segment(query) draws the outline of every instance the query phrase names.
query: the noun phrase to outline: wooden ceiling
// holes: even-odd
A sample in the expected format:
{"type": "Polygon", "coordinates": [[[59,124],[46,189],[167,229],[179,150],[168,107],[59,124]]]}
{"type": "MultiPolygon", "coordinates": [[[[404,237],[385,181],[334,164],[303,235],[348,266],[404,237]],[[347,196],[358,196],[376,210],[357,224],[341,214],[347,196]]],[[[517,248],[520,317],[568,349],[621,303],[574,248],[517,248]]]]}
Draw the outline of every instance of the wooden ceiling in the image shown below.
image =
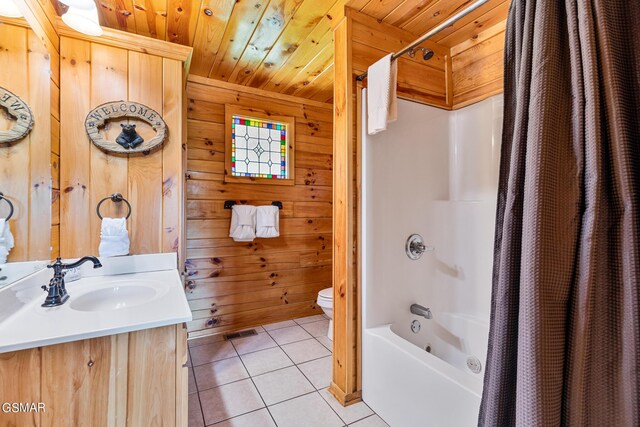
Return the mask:
{"type": "MultiPolygon", "coordinates": [[[[192,74],[325,102],[331,101],[333,94],[333,49],[331,23],[337,17],[341,16],[345,5],[387,23],[400,27],[418,36],[469,5],[474,0],[145,0],[95,0],[98,8],[101,25],[193,47],[194,51],[190,70],[192,74]]],[[[433,40],[450,47],[475,36],[480,31],[506,19],[508,0],[490,0],[487,4],[436,36],[433,40]]],[[[56,0],[51,0],[61,13],[61,7],[56,0]]]]}

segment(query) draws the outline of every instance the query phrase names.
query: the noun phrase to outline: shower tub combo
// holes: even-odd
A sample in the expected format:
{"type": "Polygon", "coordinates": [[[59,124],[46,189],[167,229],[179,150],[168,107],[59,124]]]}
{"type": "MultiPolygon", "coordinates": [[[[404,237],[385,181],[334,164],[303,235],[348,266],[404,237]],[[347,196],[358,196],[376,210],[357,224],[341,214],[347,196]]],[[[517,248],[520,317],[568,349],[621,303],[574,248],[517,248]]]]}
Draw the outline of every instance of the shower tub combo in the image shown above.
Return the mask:
{"type": "Polygon", "coordinates": [[[363,132],[362,256],[363,358],[363,399],[392,427],[460,427],[476,425],[482,390],[488,338],[493,242],[500,138],[502,125],[502,100],[499,96],[456,111],[446,111],[406,101],[399,101],[398,121],[390,125],[387,131],[372,137],[363,132]],[[417,233],[423,238],[426,251],[419,258],[404,252],[411,246],[406,239],[417,233]]]}

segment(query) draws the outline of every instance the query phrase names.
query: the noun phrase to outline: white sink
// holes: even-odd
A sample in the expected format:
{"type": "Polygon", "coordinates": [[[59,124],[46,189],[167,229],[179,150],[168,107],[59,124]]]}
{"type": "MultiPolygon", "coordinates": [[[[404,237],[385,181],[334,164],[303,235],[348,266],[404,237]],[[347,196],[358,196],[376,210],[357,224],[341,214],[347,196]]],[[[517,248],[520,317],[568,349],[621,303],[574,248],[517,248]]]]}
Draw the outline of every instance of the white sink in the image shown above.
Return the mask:
{"type": "Polygon", "coordinates": [[[65,283],[70,297],[64,304],[54,307],[41,307],[46,295],[40,287],[48,283],[52,276],[51,270],[42,270],[0,290],[0,353],[105,336],[187,322],[193,320],[185,294],[177,263],[176,253],[138,255],[100,259],[103,267],[95,270],[89,262],[80,267],[81,279],[65,283]]]}
{"type": "Polygon", "coordinates": [[[75,298],[70,298],[70,305],[72,309],[80,311],[110,311],[133,307],[152,302],[159,294],[156,290],[153,282],[145,283],[140,283],[143,282],[139,280],[130,285],[130,282],[110,283],[110,287],[93,290],[86,293],[75,298]]]}

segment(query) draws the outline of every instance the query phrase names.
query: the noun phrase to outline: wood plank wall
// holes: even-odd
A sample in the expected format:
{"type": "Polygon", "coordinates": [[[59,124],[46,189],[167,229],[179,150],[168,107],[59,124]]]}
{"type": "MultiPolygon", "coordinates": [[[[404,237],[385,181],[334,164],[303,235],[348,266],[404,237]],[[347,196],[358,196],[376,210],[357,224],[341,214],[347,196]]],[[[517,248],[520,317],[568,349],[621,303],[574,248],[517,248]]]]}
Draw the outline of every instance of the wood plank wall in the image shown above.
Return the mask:
{"type": "MultiPolygon", "coordinates": [[[[398,97],[444,108],[450,108],[451,91],[447,71],[450,66],[449,49],[443,46],[428,41],[420,45],[434,51],[434,56],[428,61],[423,60],[421,52],[417,53],[414,58],[405,55],[398,59],[398,97]]],[[[366,71],[369,66],[387,54],[396,52],[405,47],[416,39],[416,35],[409,32],[377,20],[347,7],[347,16],[352,20],[351,29],[352,37],[351,41],[353,73],[357,75],[366,71]]]]}
{"type": "Polygon", "coordinates": [[[52,64],[52,70],[58,70],[57,64],[59,57],[59,35],[56,28],[55,21],[57,14],[53,4],[50,0],[13,0],[13,2],[28,22],[29,26],[40,39],[47,48],[51,55],[51,60],[56,62],[52,64]]]}
{"type": "MultiPolygon", "coordinates": [[[[51,164],[52,152],[55,148],[55,128],[57,109],[51,107],[57,103],[57,83],[58,75],[55,71],[57,62],[54,57],[50,64],[50,54],[46,45],[27,25],[24,21],[11,24],[0,21],[0,38],[2,45],[0,52],[0,61],[3,65],[4,72],[0,73],[0,85],[23,99],[31,108],[35,124],[30,134],[21,140],[8,144],[0,144],[0,191],[13,202],[15,210],[10,225],[16,243],[9,255],[9,261],[42,260],[50,260],[51,225],[52,181],[51,164]]],[[[8,214],[8,209],[4,201],[0,206],[0,215],[4,217],[8,214]]],[[[6,128],[11,125],[6,118],[0,116],[0,127],[6,128]]]]}
{"type": "MultiPolygon", "coordinates": [[[[432,49],[435,53],[434,57],[427,61],[423,60],[419,51],[412,59],[407,54],[398,59],[398,97],[446,109],[456,109],[478,102],[503,91],[503,65],[505,20],[498,21],[494,16],[492,21],[478,24],[479,31],[472,34],[470,38],[461,41],[450,49],[445,46],[430,42],[426,42],[421,45],[432,49]]],[[[398,51],[417,38],[415,34],[377,20],[347,7],[347,15],[351,20],[352,44],[351,42],[353,74],[361,74],[373,63],[388,53],[398,51]]]]}
{"type": "MultiPolygon", "coordinates": [[[[184,114],[183,89],[183,61],[140,52],[146,41],[145,37],[131,35],[129,41],[133,45],[131,50],[110,46],[94,41],[64,37],[60,39],[61,123],[60,164],[61,211],[60,224],[60,251],[63,257],[74,257],[98,253],[100,221],[96,213],[96,206],[100,199],[116,192],[121,193],[131,204],[133,212],[128,222],[132,254],[182,251],[183,176],[183,118],[184,114]],[[91,143],[85,133],[84,120],[90,110],[103,103],[115,100],[128,100],[142,103],[161,113],[169,129],[169,136],[162,147],[146,155],[132,155],[126,156],[107,154],[91,143]]],[[[124,204],[117,205],[108,201],[101,208],[102,216],[122,216],[127,213],[124,204]]],[[[110,121],[104,131],[109,138],[115,138],[120,131],[119,121],[110,121]]],[[[149,138],[154,132],[147,124],[137,122],[137,129],[143,137],[149,138]]]]}
{"type": "Polygon", "coordinates": [[[458,109],[502,92],[503,88],[503,78],[505,29],[506,21],[502,21],[479,33],[475,36],[451,48],[452,61],[453,91],[454,95],[453,108],[458,109]]]}
{"type": "Polygon", "coordinates": [[[187,86],[188,108],[188,176],[186,186],[188,298],[195,319],[188,325],[190,336],[213,334],[322,312],[315,302],[318,291],[331,286],[332,264],[332,105],[259,90],[190,75],[187,86]],[[263,113],[296,117],[295,186],[224,183],[224,113],[226,104],[238,105],[263,113]],[[252,204],[270,204],[272,200],[281,200],[284,208],[280,213],[280,237],[275,239],[258,239],[251,243],[237,243],[228,237],[231,212],[223,209],[224,200],[236,200],[252,204]]]}
{"type": "Polygon", "coordinates": [[[50,258],[54,259],[60,255],[60,77],[59,54],[56,50],[50,53],[51,69],[52,69],[51,80],[51,97],[50,101],[51,109],[51,193],[51,253],[50,258]]]}

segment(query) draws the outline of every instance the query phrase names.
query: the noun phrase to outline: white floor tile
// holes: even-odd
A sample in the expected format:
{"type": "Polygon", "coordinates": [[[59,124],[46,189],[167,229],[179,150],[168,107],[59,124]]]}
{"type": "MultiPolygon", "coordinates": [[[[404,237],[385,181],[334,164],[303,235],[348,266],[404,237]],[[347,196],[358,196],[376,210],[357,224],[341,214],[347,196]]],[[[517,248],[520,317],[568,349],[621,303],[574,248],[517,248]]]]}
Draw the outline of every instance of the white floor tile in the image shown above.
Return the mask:
{"type": "Polygon", "coordinates": [[[213,425],[215,427],[277,427],[267,409],[264,408],[257,411],[245,414],[213,425]]]}
{"type": "Polygon", "coordinates": [[[267,373],[259,376],[253,377],[254,382],[266,404],[270,405],[314,391],[314,387],[295,366],[267,373]]]}
{"type": "Polygon", "coordinates": [[[326,388],[330,385],[332,377],[332,357],[328,356],[323,358],[300,364],[298,367],[317,390],[326,388]]]}
{"type": "Polygon", "coordinates": [[[269,333],[276,342],[280,345],[282,345],[311,338],[313,338],[306,331],[297,325],[288,327],[269,331],[269,333]]]}
{"type": "Polygon", "coordinates": [[[222,341],[201,345],[190,348],[190,352],[193,366],[196,366],[215,361],[237,356],[237,354],[230,341],[222,341]]]}
{"type": "Polygon", "coordinates": [[[319,315],[315,315],[296,319],[295,318],[295,322],[301,325],[304,324],[318,321],[322,320],[326,320],[326,319],[323,314],[317,314],[319,315]]]}
{"type": "Polygon", "coordinates": [[[320,396],[317,392],[283,402],[279,404],[269,407],[269,409],[279,427],[340,427],[344,425],[340,419],[320,396]]]}
{"type": "Polygon", "coordinates": [[[211,344],[211,343],[224,341],[224,339],[222,335],[206,335],[208,336],[204,336],[191,339],[188,340],[188,346],[189,348],[206,344],[211,344]]]}
{"type": "Polygon", "coordinates": [[[326,336],[320,336],[315,338],[330,351],[332,352],[333,346],[333,342],[326,336]]]}
{"type": "Polygon", "coordinates": [[[199,393],[206,425],[212,424],[218,422],[262,408],[264,404],[250,378],[240,381],[224,385],[204,391],[199,393]]]}
{"type": "Polygon", "coordinates": [[[199,400],[197,393],[189,396],[188,403],[188,427],[204,427],[204,422],[199,400]]]}
{"type": "Polygon", "coordinates": [[[311,360],[320,358],[332,354],[326,348],[315,339],[307,339],[309,340],[299,341],[281,346],[282,348],[293,361],[296,364],[304,363],[311,360]]]}
{"type": "Polygon", "coordinates": [[[197,392],[197,390],[194,373],[192,368],[188,368],[188,392],[189,394],[197,392]]]}
{"type": "Polygon", "coordinates": [[[251,376],[255,376],[293,365],[290,359],[278,346],[274,348],[268,349],[242,355],[241,358],[246,368],[251,376]]]}
{"type": "Polygon", "coordinates": [[[234,357],[198,366],[194,367],[194,371],[197,383],[198,390],[202,391],[217,386],[244,379],[250,377],[239,357],[234,357]]]}
{"type": "Polygon", "coordinates": [[[374,414],[374,413],[364,402],[360,402],[344,407],[329,393],[327,389],[321,389],[320,394],[323,398],[332,408],[346,424],[350,424],[374,414]]]}
{"type": "Polygon", "coordinates": [[[377,414],[373,415],[361,420],[349,425],[352,427],[389,427],[387,423],[382,420],[377,414]]]}
{"type": "Polygon", "coordinates": [[[231,340],[236,350],[240,355],[265,349],[275,347],[277,346],[277,343],[272,339],[270,335],[265,332],[252,336],[239,338],[231,340]]]}
{"type": "Polygon", "coordinates": [[[326,337],[328,333],[329,324],[329,320],[324,319],[318,321],[302,324],[301,323],[302,328],[306,330],[310,334],[315,337],[325,336],[326,337]]]}
{"type": "Polygon", "coordinates": [[[295,322],[291,320],[287,320],[287,321],[278,322],[276,323],[272,323],[267,325],[263,325],[263,328],[267,331],[269,331],[282,328],[291,326],[295,326],[296,324],[295,322]]]}

